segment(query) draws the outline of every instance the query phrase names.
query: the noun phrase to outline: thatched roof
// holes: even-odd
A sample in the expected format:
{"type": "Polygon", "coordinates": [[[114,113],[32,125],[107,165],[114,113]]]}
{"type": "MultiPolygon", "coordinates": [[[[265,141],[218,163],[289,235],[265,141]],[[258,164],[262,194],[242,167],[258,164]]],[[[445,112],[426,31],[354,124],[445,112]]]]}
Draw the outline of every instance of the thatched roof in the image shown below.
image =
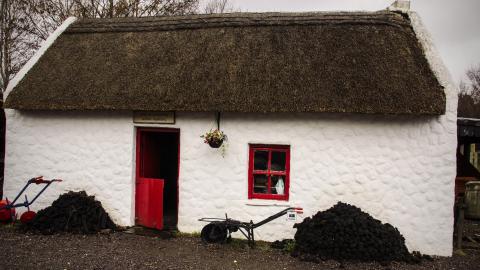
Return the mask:
{"type": "Polygon", "coordinates": [[[8,96],[5,104],[7,108],[39,110],[137,110],[182,111],[277,112],[343,112],[399,114],[443,114],[445,110],[445,94],[429,66],[413,30],[407,15],[385,11],[378,12],[334,13],[247,13],[174,17],[95,19],[83,19],[74,23],[59,37],[8,96]]]}

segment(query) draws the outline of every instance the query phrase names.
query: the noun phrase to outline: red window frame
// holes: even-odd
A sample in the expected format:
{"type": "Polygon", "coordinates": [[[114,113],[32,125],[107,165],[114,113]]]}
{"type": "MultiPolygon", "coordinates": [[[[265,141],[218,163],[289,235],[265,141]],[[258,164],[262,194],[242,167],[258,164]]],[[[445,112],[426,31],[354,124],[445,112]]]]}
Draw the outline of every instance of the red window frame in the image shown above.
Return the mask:
{"type": "Polygon", "coordinates": [[[249,158],[248,181],[248,198],[251,199],[280,200],[288,201],[289,197],[290,177],[290,146],[286,145],[267,145],[249,144],[249,158]],[[271,191],[271,176],[280,175],[285,177],[284,189],[284,193],[283,195],[268,193],[254,193],[254,174],[259,174],[266,175],[268,180],[267,185],[267,191],[271,191]],[[272,150],[274,152],[286,152],[285,171],[271,171],[272,150]],[[254,170],[254,155],[255,151],[268,151],[268,157],[267,170],[254,170]]]}

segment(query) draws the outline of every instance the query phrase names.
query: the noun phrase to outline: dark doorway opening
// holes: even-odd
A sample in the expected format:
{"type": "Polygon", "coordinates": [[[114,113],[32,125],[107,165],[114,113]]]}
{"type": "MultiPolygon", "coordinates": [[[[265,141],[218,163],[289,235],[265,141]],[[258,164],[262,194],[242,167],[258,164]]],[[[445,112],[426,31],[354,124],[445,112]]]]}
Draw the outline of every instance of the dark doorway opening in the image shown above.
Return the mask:
{"type": "Polygon", "coordinates": [[[178,220],[178,180],[179,158],[179,129],[174,129],[137,128],[137,187],[146,181],[151,181],[146,187],[144,186],[139,189],[136,195],[136,216],[138,225],[149,227],[168,229],[176,229],[178,220]],[[161,219],[164,226],[149,226],[149,222],[142,222],[142,217],[137,215],[148,215],[147,220],[153,216],[161,214],[161,219]],[[157,181],[163,181],[163,193],[155,185],[157,181]],[[142,212],[141,207],[149,207],[148,212],[142,212]],[[149,197],[150,202],[144,202],[145,197],[149,197]]]}

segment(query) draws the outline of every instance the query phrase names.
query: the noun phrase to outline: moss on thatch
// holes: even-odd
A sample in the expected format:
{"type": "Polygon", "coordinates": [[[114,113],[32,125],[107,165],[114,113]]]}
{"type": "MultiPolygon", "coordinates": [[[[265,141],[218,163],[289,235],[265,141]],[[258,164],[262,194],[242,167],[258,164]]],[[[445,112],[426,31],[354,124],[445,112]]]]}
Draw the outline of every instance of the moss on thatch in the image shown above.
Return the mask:
{"type": "Polygon", "coordinates": [[[397,13],[383,11],[355,13],[266,13],[260,14],[244,13],[220,15],[199,15],[178,17],[87,19],[77,21],[66,30],[10,94],[5,103],[6,108],[52,110],[132,110],[187,111],[270,112],[340,112],[406,114],[443,114],[445,110],[445,94],[430,68],[407,17],[397,13]]]}

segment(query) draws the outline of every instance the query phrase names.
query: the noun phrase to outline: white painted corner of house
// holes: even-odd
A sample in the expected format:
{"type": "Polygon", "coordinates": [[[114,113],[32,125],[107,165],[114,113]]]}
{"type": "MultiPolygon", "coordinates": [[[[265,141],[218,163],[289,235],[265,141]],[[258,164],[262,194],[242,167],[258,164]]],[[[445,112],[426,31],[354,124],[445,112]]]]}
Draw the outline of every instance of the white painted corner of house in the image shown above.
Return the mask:
{"type": "Polygon", "coordinates": [[[456,99],[458,92],[458,88],[456,84],[452,79],[450,72],[444,63],[434,43],[434,40],[425,26],[417,12],[413,11],[409,11],[408,15],[411,21],[411,24],[416,35],[421,45],[423,50],[431,69],[434,73],[440,83],[445,89],[445,94],[450,98],[456,99]]]}
{"type": "Polygon", "coordinates": [[[55,41],[71,24],[78,19],[75,17],[69,17],[44,41],[42,43],[36,53],[33,55],[8,84],[4,94],[4,99],[5,101],[8,95],[38,61],[41,57],[46,51],[55,41]]]}

